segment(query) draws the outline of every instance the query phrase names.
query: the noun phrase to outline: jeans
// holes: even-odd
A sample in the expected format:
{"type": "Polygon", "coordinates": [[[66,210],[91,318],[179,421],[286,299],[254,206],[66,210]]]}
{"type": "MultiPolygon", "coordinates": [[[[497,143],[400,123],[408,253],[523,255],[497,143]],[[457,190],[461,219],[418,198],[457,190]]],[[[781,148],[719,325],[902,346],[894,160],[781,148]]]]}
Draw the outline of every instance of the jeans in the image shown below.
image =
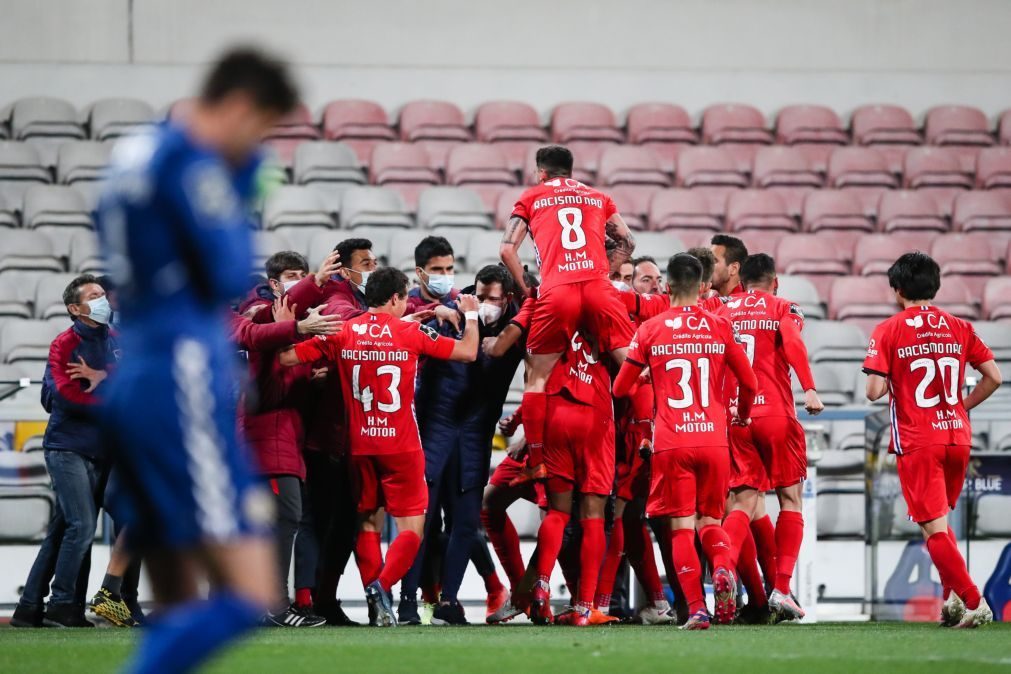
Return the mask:
{"type": "Polygon", "coordinates": [[[45,450],[45,459],[56,497],[56,501],[46,534],[26,582],[21,603],[30,606],[40,606],[48,592],[50,577],[52,581],[51,604],[83,604],[86,598],[88,575],[90,571],[90,551],[96,532],[98,511],[104,479],[102,465],[74,452],[57,450],[45,450]]]}

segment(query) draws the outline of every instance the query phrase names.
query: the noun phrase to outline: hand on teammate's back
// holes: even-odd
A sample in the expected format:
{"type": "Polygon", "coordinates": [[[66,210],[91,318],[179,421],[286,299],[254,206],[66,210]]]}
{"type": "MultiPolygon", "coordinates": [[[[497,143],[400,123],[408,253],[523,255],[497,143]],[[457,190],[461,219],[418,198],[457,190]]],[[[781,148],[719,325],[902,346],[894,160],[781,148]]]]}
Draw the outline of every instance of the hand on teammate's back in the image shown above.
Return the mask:
{"type": "Polygon", "coordinates": [[[321,287],[334,275],[338,273],[342,266],[339,253],[335,250],[333,251],[324,259],[315,275],[316,284],[321,287]]]}
{"type": "Polygon", "coordinates": [[[804,408],[811,416],[820,414],[824,409],[824,405],[820,399],[816,391],[812,389],[805,392],[804,408]]]}
{"type": "Polygon", "coordinates": [[[272,307],[272,314],[275,323],[293,320],[295,320],[297,308],[297,305],[289,305],[288,297],[285,295],[274,300],[272,307]]]}
{"type": "Polygon", "coordinates": [[[436,317],[436,312],[431,309],[426,309],[404,316],[402,320],[423,323],[428,321],[436,317]]]}
{"type": "Polygon", "coordinates": [[[321,315],[321,310],[327,305],[322,305],[309,310],[305,319],[298,322],[298,330],[300,334],[323,335],[331,335],[340,332],[344,323],[337,315],[321,315]]]}

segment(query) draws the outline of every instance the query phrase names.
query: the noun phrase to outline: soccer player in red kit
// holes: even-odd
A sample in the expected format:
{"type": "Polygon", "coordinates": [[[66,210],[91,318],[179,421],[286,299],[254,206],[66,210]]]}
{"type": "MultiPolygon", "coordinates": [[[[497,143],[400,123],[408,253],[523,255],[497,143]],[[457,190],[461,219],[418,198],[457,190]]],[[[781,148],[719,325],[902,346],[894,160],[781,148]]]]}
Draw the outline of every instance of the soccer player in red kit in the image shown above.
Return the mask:
{"type": "Polygon", "coordinates": [[[476,359],[478,344],[478,300],[472,296],[461,295],[458,301],[467,323],[461,340],[450,339],[419,323],[401,320],[407,307],[408,282],[405,274],[394,268],[382,268],[371,273],[364,297],[370,310],[344,323],[341,334],[304,342],[281,354],[281,363],[287,366],[329,359],[339,368],[350,438],[351,463],[359,514],[359,531],[355,550],[369,605],[370,625],[396,626],[390,591],[409,569],[419,549],[428,502],[423,453],[414,412],[415,377],[420,356],[469,362],[476,359]],[[395,519],[398,533],[388,550],[384,566],[379,541],[386,511],[395,519]]]}
{"type": "Polygon", "coordinates": [[[614,385],[615,396],[626,396],[634,388],[643,370],[649,368],[656,404],[656,413],[647,517],[669,519],[671,555],[692,616],[681,629],[708,629],[710,622],[700,580],[702,568],[695,549],[696,527],[706,555],[712,565],[716,620],[725,624],[733,620],[736,610],[736,581],[730,555],[730,541],[721,526],[730,476],[730,459],[727,436],[728,415],[723,393],[723,381],[728,369],[739,380],[738,418],[734,423],[747,423],[757,383],[755,376],[728,320],[700,309],[697,305],[702,275],[702,264],[690,254],[677,254],[669,260],[667,274],[672,308],[639,327],[614,385]]]}
{"type": "Polygon", "coordinates": [[[518,250],[528,233],[532,236],[542,277],[536,307],[527,341],[527,380],[523,399],[524,419],[529,451],[528,464],[534,479],[547,477],[542,458],[547,406],[545,387],[548,377],[576,330],[594,337],[602,352],[611,354],[618,363],[623,360],[634,329],[608,276],[611,266],[605,249],[608,239],[616,245],[618,253],[613,260],[618,264],[627,260],[634,248],[632,236],[610,197],[572,178],[573,157],[569,150],[559,145],[539,148],[536,157],[539,185],[525,191],[516,203],[500,248],[501,258],[521,289],[528,294],[518,250]]]}
{"type": "Polygon", "coordinates": [[[750,533],[750,524],[756,512],[760,494],[773,487],[776,491],[781,508],[775,531],[776,555],[776,575],[767,579],[775,588],[767,600],[770,609],[790,619],[802,618],[805,614],[790,595],[790,584],[803,536],[802,485],[807,473],[806,435],[797,418],[790,374],[792,368],[805,392],[805,408],[809,414],[817,415],[825,408],[818,396],[801,333],[804,315],[797,305],[776,295],[778,284],[774,259],[761,252],[747,257],[738,273],[746,292],[730,297],[725,307],[756,374],[758,386],[749,427],[732,429],[731,453],[734,466],[731,488],[731,510],[724,525],[738,554],[750,533]]]}
{"type": "Polygon", "coordinates": [[[979,339],[970,323],[930,305],[940,286],[940,270],[935,260],[920,252],[903,254],[888,270],[888,280],[903,311],[877,325],[870,340],[863,368],[868,375],[866,394],[871,401],[890,393],[891,431],[890,452],[895,453],[899,480],[910,518],[920,526],[928,552],[939,573],[945,596],[941,625],[972,629],[992,621],[992,611],[971,579],[947,520],[947,512],[955,506],[964,482],[970,452],[971,432],[968,412],[990,396],[1001,385],[1001,375],[990,349],[979,339]],[[966,366],[973,366],[982,376],[977,386],[963,399],[966,366]]]}

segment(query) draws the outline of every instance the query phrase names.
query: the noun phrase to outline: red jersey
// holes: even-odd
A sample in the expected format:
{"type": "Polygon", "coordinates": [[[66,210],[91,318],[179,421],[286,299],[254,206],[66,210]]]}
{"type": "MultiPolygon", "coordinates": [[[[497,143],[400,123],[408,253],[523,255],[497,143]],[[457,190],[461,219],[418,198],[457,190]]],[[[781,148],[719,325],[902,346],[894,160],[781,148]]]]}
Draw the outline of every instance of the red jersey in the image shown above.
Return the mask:
{"type": "Polygon", "coordinates": [[[536,298],[528,297],[523,302],[517,314],[511,319],[510,324],[514,324],[518,327],[525,333],[529,331],[534,309],[536,305],[536,298]]]}
{"type": "Polygon", "coordinates": [[[366,312],[346,322],[341,332],[335,335],[318,337],[294,346],[295,353],[301,362],[313,362],[322,358],[336,363],[339,369],[350,438],[351,455],[379,455],[422,450],[414,409],[415,380],[418,361],[423,355],[447,360],[453,352],[455,340],[441,336],[434,330],[419,323],[403,321],[388,314],[366,312]]]}
{"type": "Polygon", "coordinates": [[[569,348],[554,367],[546,383],[545,392],[549,395],[557,395],[563,393],[573,401],[588,405],[595,406],[600,410],[606,410],[609,416],[613,413],[610,377],[606,366],[593,355],[592,350],[578,332],[572,336],[569,348]]]}
{"type": "Polygon", "coordinates": [[[751,290],[744,294],[731,296],[725,306],[728,315],[739,337],[758,380],[758,388],[751,417],[774,416],[796,417],[790,370],[793,366],[804,391],[815,387],[808,359],[806,348],[800,336],[804,321],[803,313],[796,304],[772,294],[758,290],[751,290]]]}
{"type": "Polygon", "coordinates": [[[631,317],[637,326],[671,308],[670,299],[666,294],[640,294],[632,290],[618,291],[631,317]]]}
{"type": "MultiPolygon", "coordinates": [[[[644,323],[638,330],[629,348],[626,361],[636,366],[649,367],[656,404],[654,451],[707,446],[728,446],[727,428],[728,416],[722,390],[724,377],[728,367],[737,372],[749,372],[745,354],[736,341],[731,324],[727,319],[710,314],[695,306],[674,308],[644,323]]],[[[747,416],[747,408],[741,413],[747,416]]]]}
{"type": "Polygon", "coordinates": [[[555,286],[608,277],[609,265],[605,249],[605,226],[610,217],[618,212],[610,197],[571,178],[555,178],[525,191],[515,204],[512,215],[526,221],[534,243],[538,265],[542,275],[541,291],[555,286]]]}
{"type": "Polygon", "coordinates": [[[931,445],[971,445],[971,431],[967,412],[963,405],[963,391],[966,363],[975,367],[994,358],[991,351],[976,334],[971,324],[932,306],[913,306],[879,324],[872,335],[863,368],[866,373],[887,377],[890,394],[891,428],[890,451],[901,454],[931,445]]]}

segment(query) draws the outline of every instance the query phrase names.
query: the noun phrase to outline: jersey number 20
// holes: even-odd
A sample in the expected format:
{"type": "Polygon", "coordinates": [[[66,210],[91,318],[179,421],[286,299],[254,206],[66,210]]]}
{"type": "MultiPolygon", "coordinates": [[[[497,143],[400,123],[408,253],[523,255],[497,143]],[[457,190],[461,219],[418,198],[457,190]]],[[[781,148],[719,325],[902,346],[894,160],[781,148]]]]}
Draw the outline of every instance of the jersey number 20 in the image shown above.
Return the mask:
{"type": "Polygon", "coordinates": [[[959,363],[957,359],[949,357],[941,357],[936,362],[929,358],[920,358],[910,362],[910,369],[914,371],[920,369],[925,371],[922,379],[915,389],[915,400],[918,407],[929,408],[939,405],[941,401],[941,395],[926,396],[926,391],[939,372],[941,380],[943,397],[948,405],[958,405],[959,363]]]}

